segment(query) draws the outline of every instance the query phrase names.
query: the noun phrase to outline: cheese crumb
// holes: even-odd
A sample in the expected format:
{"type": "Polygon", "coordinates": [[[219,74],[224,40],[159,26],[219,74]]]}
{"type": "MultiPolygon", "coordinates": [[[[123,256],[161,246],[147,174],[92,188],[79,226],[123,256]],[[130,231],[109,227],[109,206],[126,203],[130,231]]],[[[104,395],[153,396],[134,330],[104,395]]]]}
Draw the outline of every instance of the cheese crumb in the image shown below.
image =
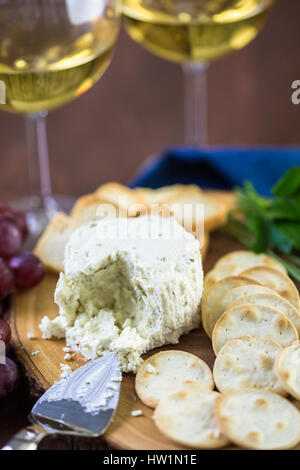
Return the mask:
{"type": "Polygon", "coordinates": [[[72,360],[72,357],[70,353],[66,353],[64,357],[64,361],[65,360],[69,361],[72,360]]]}
{"type": "Polygon", "coordinates": [[[131,415],[135,417],[139,416],[143,416],[143,411],[139,409],[135,410],[134,409],[131,413],[131,415]]]}
{"type": "Polygon", "coordinates": [[[63,324],[62,319],[60,316],[55,318],[54,320],[50,320],[48,316],[44,316],[41,321],[40,325],[39,326],[43,334],[43,339],[50,339],[53,337],[60,339],[65,337],[65,330],[63,324]]]}
{"type": "Polygon", "coordinates": [[[155,373],[156,371],[156,370],[150,363],[146,365],[146,370],[150,373],[155,373]]]}
{"type": "Polygon", "coordinates": [[[71,352],[71,348],[69,346],[65,346],[63,349],[63,351],[67,353],[71,352]]]}
{"type": "Polygon", "coordinates": [[[31,353],[32,356],[36,356],[36,355],[40,354],[40,351],[38,350],[36,350],[31,353]]]}
{"type": "Polygon", "coordinates": [[[72,370],[70,366],[66,364],[62,363],[61,362],[60,367],[62,372],[60,376],[63,379],[67,378],[72,372],[72,370]]]}
{"type": "Polygon", "coordinates": [[[30,340],[34,338],[34,334],[31,332],[27,332],[27,338],[30,340]]]}

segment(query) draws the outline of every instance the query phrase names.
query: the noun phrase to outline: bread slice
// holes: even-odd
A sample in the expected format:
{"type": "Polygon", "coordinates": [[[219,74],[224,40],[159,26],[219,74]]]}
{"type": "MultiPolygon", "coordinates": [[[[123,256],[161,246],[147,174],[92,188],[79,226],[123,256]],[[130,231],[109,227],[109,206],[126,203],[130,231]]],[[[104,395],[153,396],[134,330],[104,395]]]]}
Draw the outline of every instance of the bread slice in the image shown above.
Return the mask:
{"type": "Polygon", "coordinates": [[[41,259],[44,263],[47,269],[59,272],[63,271],[64,250],[71,235],[77,228],[95,219],[107,218],[111,218],[119,216],[130,216],[134,217],[146,211],[143,199],[139,197],[130,189],[117,183],[109,183],[102,186],[94,193],[86,195],[78,199],[73,208],[69,217],[62,213],[58,213],[50,222],[38,242],[34,251],[41,259]]]}
{"type": "Polygon", "coordinates": [[[266,450],[286,449],[293,448],[300,440],[300,414],[296,407],[285,398],[271,392],[264,390],[255,390],[251,389],[231,392],[221,395],[216,398],[216,420],[221,430],[225,436],[236,444],[244,448],[266,450]]]}
{"type": "Polygon", "coordinates": [[[271,338],[283,347],[287,347],[294,341],[298,339],[297,330],[287,317],[278,310],[274,308],[263,305],[244,304],[240,306],[231,308],[225,311],[216,324],[213,333],[212,338],[213,348],[216,355],[220,352],[221,348],[230,340],[246,335],[256,338],[271,338]]]}
{"type": "Polygon", "coordinates": [[[55,272],[60,272],[64,270],[63,264],[65,247],[70,237],[74,230],[74,226],[71,218],[64,214],[59,212],[54,217],[49,223],[39,240],[33,252],[42,260],[46,267],[48,269],[55,272]]]}
{"type": "Polygon", "coordinates": [[[155,408],[162,399],[171,393],[175,392],[183,386],[192,383],[196,383],[203,390],[213,390],[214,384],[211,370],[207,364],[195,355],[183,351],[173,350],[158,353],[145,360],[139,369],[136,376],[135,385],[136,392],[140,399],[149,407],[155,408]]]}
{"type": "MultiPolygon", "coordinates": [[[[85,195],[78,199],[71,212],[70,217],[60,213],[51,221],[38,242],[35,249],[36,254],[42,259],[48,269],[58,272],[63,271],[63,260],[65,247],[72,233],[77,228],[95,219],[119,217],[135,217],[149,213],[149,208],[142,193],[143,191],[132,190],[118,183],[107,183],[98,188],[96,192],[85,195]]],[[[165,217],[174,216],[168,205],[157,205],[157,210],[154,215],[165,217]]],[[[209,242],[209,237],[208,233],[204,233],[201,250],[202,256],[205,257],[209,242]]],[[[168,188],[161,188],[161,193],[169,196],[179,190],[176,185],[168,188]]],[[[202,229],[199,233],[194,233],[195,236],[202,236],[202,229]]],[[[182,186],[178,185],[181,191],[182,186]]]]}
{"type": "Polygon", "coordinates": [[[215,449],[226,446],[230,443],[221,432],[216,422],[215,415],[215,408],[216,398],[220,395],[216,392],[210,391],[205,392],[199,387],[195,385],[190,385],[164,398],[157,407],[153,416],[155,423],[161,432],[174,441],[182,445],[198,449],[215,449]]]}
{"type": "Polygon", "coordinates": [[[145,200],[141,194],[123,185],[113,182],[104,184],[97,189],[95,194],[102,199],[108,203],[110,203],[119,209],[118,217],[134,217],[138,215],[145,214],[149,211],[145,200]]]}
{"type": "Polygon", "coordinates": [[[84,225],[92,220],[106,217],[110,217],[110,218],[118,216],[118,208],[114,205],[113,205],[108,201],[102,198],[95,193],[94,193],[83,196],[78,199],[73,208],[70,214],[75,226],[79,226],[84,225]]]}
{"type": "Polygon", "coordinates": [[[180,194],[184,186],[179,184],[173,184],[175,185],[166,186],[155,189],[138,187],[134,191],[139,195],[137,196],[142,198],[148,206],[165,203],[168,199],[173,198],[180,194]]]}
{"type": "Polygon", "coordinates": [[[233,390],[249,388],[262,389],[268,390],[281,395],[286,395],[286,391],[277,378],[275,371],[275,361],[278,355],[283,349],[279,344],[268,338],[254,338],[247,335],[227,342],[220,351],[214,364],[213,374],[216,385],[220,392],[225,393],[233,390]]]}
{"type": "Polygon", "coordinates": [[[204,204],[204,231],[210,231],[215,229],[223,224],[226,218],[228,211],[234,208],[234,199],[231,193],[226,194],[224,191],[202,191],[200,187],[196,185],[190,185],[174,184],[174,185],[162,187],[157,189],[145,188],[136,188],[136,192],[144,201],[148,205],[149,209],[159,206],[168,206],[171,213],[176,212],[175,216],[180,223],[183,224],[183,208],[184,204],[188,204],[192,205],[192,209],[190,213],[185,214],[187,227],[192,227],[192,230],[195,231],[196,223],[196,212],[195,208],[197,204],[204,204]]]}
{"type": "Polygon", "coordinates": [[[219,190],[214,190],[210,189],[205,191],[207,195],[208,195],[212,198],[217,202],[221,202],[226,208],[227,212],[236,208],[235,199],[235,195],[233,192],[229,191],[219,190]]]}
{"type": "Polygon", "coordinates": [[[228,211],[226,205],[210,196],[204,192],[196,185],[187,185],[189,186],[184,186],[174,194],[168,197],[164,202],[169,206],[178,222],[187,226],[191,226],[195,232],[198,223],[197,216],[198,218],[201,210],[197,211],[197,208],[203,206],[204,210],[204,228],[207,232],[213,230],[221,226],[225,221],[228,211]],[[191,211],[186,210],[190,207],[191,211]]]}
{"type": "Polygon", "coordinates": [[[291,345],[283,350],[278,356],[276,361],[275,368],[278,377],[282,385],[288,393],[298,400],[300,400],[300,342],[296,341],[291,345]]]}
{"type": "Polygon", "coordinates": [[[65,248],[73,232],[79,227],[95,219],[104,218],[111,218],[116,216],[118,210],[108,203],[94,194],[90,194],[78,199],[69,217],[63,213],[57,213],[49,223],[36,245],[34,252],[43,262],[47,269],[58,273],[63,271],[64,254],[65,248]]]}

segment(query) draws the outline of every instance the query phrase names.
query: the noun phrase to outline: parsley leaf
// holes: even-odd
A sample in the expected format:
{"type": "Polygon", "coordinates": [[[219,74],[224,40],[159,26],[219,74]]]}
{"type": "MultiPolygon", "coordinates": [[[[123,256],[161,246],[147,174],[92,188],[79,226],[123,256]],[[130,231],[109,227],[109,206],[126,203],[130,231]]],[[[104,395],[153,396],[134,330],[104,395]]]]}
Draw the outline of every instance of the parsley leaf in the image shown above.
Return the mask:
{"type": "Polygon", "coordinates": [[[246,182],[243,186],[235,189],[236,197],[236,209],[230,212],[228,218],[226,225],[224,227],[225,231],[235,237],[243,244],[254,252],[259,253],[265,252],[279,260],[293,277],[300,281],[300,171],[300,167],[294,167],[285,173],[272,190],[273,198],[268,199],[260,196],[250,182],[246,182]]]}
{"type": "Polygon", "coordinates": [[[289,197],[300,193],[300,167],[293,167],[285,173],[283,177],[277,183],[272,190],[273,196],[284,197],[289,197]]]}

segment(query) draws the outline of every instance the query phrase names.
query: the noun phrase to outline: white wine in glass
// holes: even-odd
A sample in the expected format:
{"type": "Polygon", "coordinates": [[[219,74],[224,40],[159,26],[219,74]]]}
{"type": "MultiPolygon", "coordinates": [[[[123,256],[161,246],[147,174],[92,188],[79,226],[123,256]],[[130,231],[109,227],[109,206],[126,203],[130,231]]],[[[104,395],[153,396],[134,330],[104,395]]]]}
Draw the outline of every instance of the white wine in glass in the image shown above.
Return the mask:
{"type": "MultiPolygon", "coordinates": [[[[49,169],[45,120],[48,111],[56,108],[78,97],[89,89],[100,79],[110,62],[118,34],[120,10],[118,0],[25,0],[0,0],[0,82],[5,91],[5,103],[0,104],[0,110],[25,114],[29,150],[30,166],[34,197],[21,202],[18,206],[29,211],[30,221],[33,232],[39,232],[57,209],[59,205],[51,193],[51,185],[49,169]]],[[[62,202],[68,204],[67,197],[62,202]]]]}
{"type": "Polygon", "coordinates": [[[152,53],[162,58],[182,64],[186,79],[186,98],[185,109],[186,143],[193,145],[205,145],[207,141],[205,91],[205,70],[210,62],[230,52],[244,47],[255,38],[263,26],[272,4],[274,0],[123,0],[123,11],[125,28],[131,37],[152,53]]]}

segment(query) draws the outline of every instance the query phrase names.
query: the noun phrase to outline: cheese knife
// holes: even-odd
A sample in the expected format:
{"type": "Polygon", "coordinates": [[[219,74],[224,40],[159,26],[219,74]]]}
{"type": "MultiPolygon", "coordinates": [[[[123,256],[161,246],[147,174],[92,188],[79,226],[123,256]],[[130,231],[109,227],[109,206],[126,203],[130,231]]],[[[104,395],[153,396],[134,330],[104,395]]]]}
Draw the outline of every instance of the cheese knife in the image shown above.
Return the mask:
{"type": "Polygon", "coordinates": [[[112,352],[77,369],[65,378],[57,382],[42,395],[33,407],[29,416],[32,425],[18,432],[1,450],[36,450],[42,439],[49,434],[62,434],[86,437],[99,437],[105,432],[113,417],[118,404],[122,377],[117,356],[112,352]]]}

